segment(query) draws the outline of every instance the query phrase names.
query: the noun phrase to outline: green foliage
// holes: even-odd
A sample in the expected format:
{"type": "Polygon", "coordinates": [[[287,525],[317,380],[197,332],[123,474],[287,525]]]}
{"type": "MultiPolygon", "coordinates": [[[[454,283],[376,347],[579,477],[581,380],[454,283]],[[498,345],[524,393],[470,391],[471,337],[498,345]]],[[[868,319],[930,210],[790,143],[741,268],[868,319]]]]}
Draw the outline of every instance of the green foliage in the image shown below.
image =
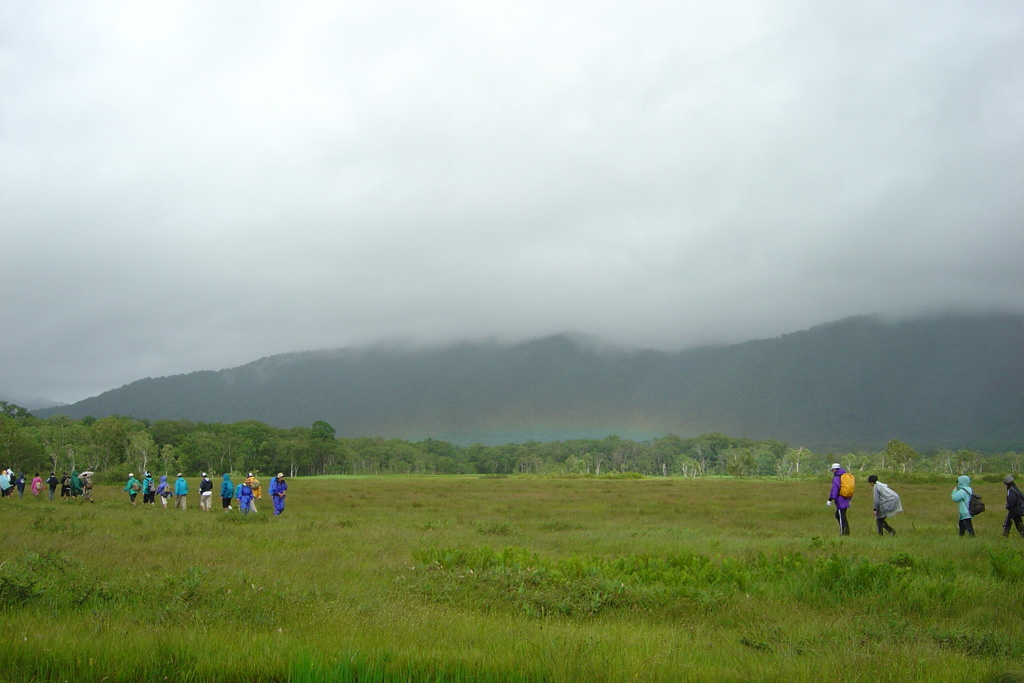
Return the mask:
{"type": "Polygon", "coordinates": [[[549,475],[619,479],[658,476],[814,476],[824,473],[829,463],[838,459],[850,470],[882,474],[888,482],[943,480],[968,472],[980,482],[998,482],[1006,472],[1024,471],[1024,454],[1013,452],[989,454],[944,450],[919,453],[908,444],[892,438],[879,453],[817,453],[770,439],[761,441],[711,433],[687,439],[673,434],[647,441],[635,441],[614,434],[600,439],[462,446],[433,438],[418,442],[379,438],[333,438],[333,427],[320,420],[311,428],[278,429],[253,420],[225,425],[159,420],[150,425],[130,418],[112,416],[89,422],[58,416],[44,420],[20,420],[0,415],[0,456],[15,469],[28,473],[70,472],[72,468],[97,471],[96,482],[123,480],[129,471],[174,475],[178,470],[195,477],[199,472],[244,474],[250,470],[267,476],[278,471],[294,474],[420,474],[549,475]]]}

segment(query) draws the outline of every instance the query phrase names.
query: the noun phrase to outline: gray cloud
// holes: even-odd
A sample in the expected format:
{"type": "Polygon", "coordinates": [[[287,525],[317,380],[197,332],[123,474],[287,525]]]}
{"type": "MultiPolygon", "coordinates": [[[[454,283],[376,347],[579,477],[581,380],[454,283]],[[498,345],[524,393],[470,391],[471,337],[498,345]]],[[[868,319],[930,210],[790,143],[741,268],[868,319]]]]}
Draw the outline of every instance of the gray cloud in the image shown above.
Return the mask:
{"type": "Polygon", "coordinates": [[[1017,3],[580,3],[367,3],[29,2],[14,0],[2,8],[0,159],[3,175],[0,268],[4,283],[0,394],[76,400],[139,378],[240,364],[266,354],[401,338],[423,343],[496,337],[513,340],[568,330],[598,335],[615,342],[665,348],[774,335],[866,311],[905,314],[938,308],[1021,309],[1024,202],[1024,9],[1017,3]]]}

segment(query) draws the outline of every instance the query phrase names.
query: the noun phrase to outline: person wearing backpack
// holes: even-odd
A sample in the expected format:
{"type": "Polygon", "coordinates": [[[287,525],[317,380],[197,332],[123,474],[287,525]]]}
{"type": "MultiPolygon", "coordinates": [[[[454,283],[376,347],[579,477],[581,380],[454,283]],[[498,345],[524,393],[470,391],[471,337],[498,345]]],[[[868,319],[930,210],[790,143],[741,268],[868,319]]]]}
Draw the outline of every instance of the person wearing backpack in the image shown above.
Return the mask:
{"type": "Polygon", "coordinates": [[[847,513],[853,493],[853,475],[848,473],[839,463],[833,463],[831,469],[833,476],[833,480],[827,505],[831,506],[835,502],[835,517],[839,524],[841,536],[850,535],[847,513]]]}
{"type": "Polygon", "coordinates": [[[90,475],[87,473],[80,476],[83,495],[83,499],[93,503],[94,501],[92,497],[93,483],[90,475]]]}
{"type": "Polygon", "coordinates": [[[261,497],[261,486],[259,480],[255,477],[253,472],[249,472],[244,482],[252,488],[253,498],[249,505],[251,512],[257,512],[256,503],[261,497]]]}
{"type": "Polygon", "coordinates": [[[247,515],[251,510],[251,505],[253,498],[253,491],[246,479],[239,487],[238,499],[239,501],[240,509],[243,515],[247,515]]]}
{"type": "Polygon", "coordinates": [[[897,532],[886,521],[887,517],[894,515],[902,511],[901,501],[898,494],[887,485],[879,481],[877,475],[870,475],[867,480],[873,487],[873,509],[876,519],[876,524],[879,537],[886,531],[893,537],[897,532]]]}
{"type": "Polygon", "coordinates": [[[971,513],[969,509],[969,504],[973,491],[970,485],[970,478],[966,475],[960,475],[957,480],[957,487],[953,489],[951,497],[953,501],[958,503],[959,517],[959,534],[962,538],[966,534],[970,537],[975,537],[971,513]]]}
{"type": "Polygon", "coordinates": [[[212,502],[212,495],[213,485],[206,472],[203,472],[199,486],[200,496],[199,506],[202,511],[210,511],[212,502]]]}
{"type": "Polygon", "coordinates": [[[150,472],[146,471],[142,482],[143,488],[143,503],[146,504],[155,505],[156,487],[154,479],[150,472]]]}
{"type": "Polygon", "coordinates": [[[142,484],[135,478],[133,473],[129,473],[127,482],[123,491],[129,494],[131,503],[134,507],[136,497],[142,488],[142,484]]]}
{"type": "Polygon", "coordinates": [[[1007,497],[1005,507],[1007,511],[1007,515],[1003,527],[1003,536],[1008,538],[1010,529],[1012,523],[1020,535],[1024,538],[1024,502],[1024,496],[1017,486],[1012,476],[1008,475],[1002,480],[1007,489],[1007,497]]]}
{"type": "Polygon", "coordinates": [[[163,508],[167,509],[167,501],[172,495],[172,486],[167,480],[167,474],[161,475],[159,483],[157,486],[156,493],[160,498],[162,503],[163,508]]]}

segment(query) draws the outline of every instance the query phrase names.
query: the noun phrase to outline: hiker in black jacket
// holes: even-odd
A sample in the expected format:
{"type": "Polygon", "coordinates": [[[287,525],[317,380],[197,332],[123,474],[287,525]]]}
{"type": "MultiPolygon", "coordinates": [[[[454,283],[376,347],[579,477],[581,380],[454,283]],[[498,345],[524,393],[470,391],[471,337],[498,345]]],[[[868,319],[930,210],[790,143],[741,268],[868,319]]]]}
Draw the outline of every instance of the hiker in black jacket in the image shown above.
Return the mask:
{"type": "Polygon", "coordinates": [[[1007,510],[1007,515],[1003,527],[1003,536],[1008,538],[1011,522],[1015,525],[1016,529],[1021,536],[1024,537],[1024,505],[1024,495],[1016,485],[1013,477],[1009,475],[1004,478],[1004,483],[1007,489],[1007,499],[1005,507],[1007,510]]]}

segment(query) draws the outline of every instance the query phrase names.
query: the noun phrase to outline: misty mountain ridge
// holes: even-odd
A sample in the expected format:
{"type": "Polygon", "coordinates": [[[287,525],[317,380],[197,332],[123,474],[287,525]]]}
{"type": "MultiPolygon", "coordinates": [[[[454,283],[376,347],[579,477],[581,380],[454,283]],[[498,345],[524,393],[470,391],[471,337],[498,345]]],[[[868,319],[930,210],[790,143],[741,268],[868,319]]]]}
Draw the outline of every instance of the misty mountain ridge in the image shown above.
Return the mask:
{"type": "Polygon", "coordinates": [[[430,437],[464,444],[597,437],[613,433],[639,439],[672,433],[688,436],[715,431],[751,438],[774,438],[817,449],[879,448],[894,437],[918,447],[1017,449],[1024,443],[1024,316],[1017,314],[950,314],[896,321],[869,316],[850,318],[769,339],[669,352],[616,346],[591,337],[563,334],[517,344],[463,343],[428,349],[385,345],[279,354],[233,368],[141,380],[70,405],[36,412],[40,415],[64,414],[76,418],[117,414],[146,418],[228,423],[252,419],[285,428],[326,420],[344,437],[379,436],[417,440],[430,437]]]}

